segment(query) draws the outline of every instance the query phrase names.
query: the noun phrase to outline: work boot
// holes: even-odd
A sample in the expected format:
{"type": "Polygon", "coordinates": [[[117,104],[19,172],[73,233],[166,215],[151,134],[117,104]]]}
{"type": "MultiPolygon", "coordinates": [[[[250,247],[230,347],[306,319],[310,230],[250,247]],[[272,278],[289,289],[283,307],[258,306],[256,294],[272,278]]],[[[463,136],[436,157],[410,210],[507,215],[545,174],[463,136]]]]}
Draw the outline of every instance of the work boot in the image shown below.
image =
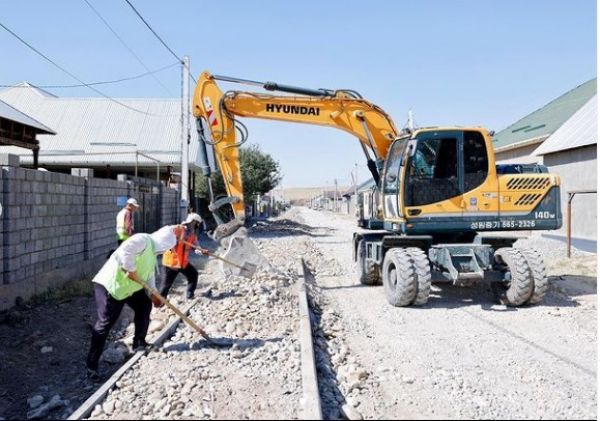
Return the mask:
{"type": "Polygon", "coordinates": [[[144,340],[146,339],[134,339],[133,346],[133,350],[137,352],[138,351],[143,350],[149,347],[150,345],[144,340]]]}
{"type": "Polygon", "coordinates": [[[92,331],[92,337],[90,349],[86,359],[86,367],[88,370],[88,377],[98,377],[98,364],[101,356],[103,352],[104,342],[104,338],[96,333],[92,331]]]}
{"type": "Polygon", "coordinates": [[[192,300],[194,297],[194,293],[190,291],[188,291],[186,295],[186,297],[188,300],[192,300]]]}

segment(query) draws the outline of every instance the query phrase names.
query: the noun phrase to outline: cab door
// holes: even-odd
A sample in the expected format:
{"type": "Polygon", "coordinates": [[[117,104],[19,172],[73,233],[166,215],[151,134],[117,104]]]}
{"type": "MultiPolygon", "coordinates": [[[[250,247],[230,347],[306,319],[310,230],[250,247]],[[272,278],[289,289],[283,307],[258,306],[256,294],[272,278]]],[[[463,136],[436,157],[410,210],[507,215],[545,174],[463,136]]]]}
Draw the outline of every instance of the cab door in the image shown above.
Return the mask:
{"type": "Polygon", "coordinates": [[[462,132],[457,130],[445,130],[441,131],[427,131],[419,133],[416,137],[415,145],[407,161],[405,173],[405,180],[404,202],[407,221],[424,218],[430,223],[440,222],[461,216],[463,211],[461,204],[461,170],[460,147],[462,140],[462,132]]]}
{"type": "Polygon", "coordinates": [[[461,148],[462,164],[462,188],[463,194],[462,203],[464,220],[469,223],[469,228],[473,230],[492,230],[500,228],[498,224],[499,206],[498,181],[495,168],[491,140],[487,140],[479,130],[466,130],[463,135],[463,140],[461,148]]]}
{"type": "Polygon", "coordinates": [[[400,196],[401,190],[401,176],[402,162],[407,142],[406,138],[401,140],[397,140],[390,146],[390,150],[387,157],[385,170],[382,182],[382,199],[384,218],[386,222],[403,222],[403,213],[400,196]]]}

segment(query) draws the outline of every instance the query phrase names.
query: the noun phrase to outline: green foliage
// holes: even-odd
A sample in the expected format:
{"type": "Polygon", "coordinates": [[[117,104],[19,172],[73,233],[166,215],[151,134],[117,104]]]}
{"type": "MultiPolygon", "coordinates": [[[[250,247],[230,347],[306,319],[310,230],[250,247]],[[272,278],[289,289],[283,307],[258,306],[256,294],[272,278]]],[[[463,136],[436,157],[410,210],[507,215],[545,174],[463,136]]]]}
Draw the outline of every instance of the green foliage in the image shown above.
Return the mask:
{"type": "MultiPolygon", "coordinates": [[[[272,190],[278,185],[282,178],[280,171],[279,163],[272,158],[269,154],[262,152],[258,145],[252,145],[240,148],[240,159],[242,178],[244,189],[244,199],[247,203],[250,202],[255,194],[264,194],[272,190]]],[[[200,173],[196,179],[196,195],[203,197],[209,197],[207,180],[200,173]]],[[[225,195],[226,191],[223,179],[221,174],[217,173],[212,176],[214,192],[215,196],[225,195]]]]}

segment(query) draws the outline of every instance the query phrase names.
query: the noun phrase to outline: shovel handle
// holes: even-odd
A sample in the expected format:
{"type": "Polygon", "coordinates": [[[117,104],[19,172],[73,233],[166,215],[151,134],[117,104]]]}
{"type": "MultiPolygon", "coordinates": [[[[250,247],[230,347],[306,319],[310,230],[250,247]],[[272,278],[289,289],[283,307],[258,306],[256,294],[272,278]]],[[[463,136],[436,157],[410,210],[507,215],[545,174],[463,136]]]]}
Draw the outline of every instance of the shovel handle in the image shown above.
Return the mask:
{"type": "Polygon", "coordinates": [[[209,338],[207,334],[191,319],[182,312],[165,298],[156,290],[145,283],[137,279],[128,278],[140,285],[149,292],[153,295],[158,298],[159,301],[170,309],[183,320],[195,330],[203,337],[208,340],[209,338]]]}

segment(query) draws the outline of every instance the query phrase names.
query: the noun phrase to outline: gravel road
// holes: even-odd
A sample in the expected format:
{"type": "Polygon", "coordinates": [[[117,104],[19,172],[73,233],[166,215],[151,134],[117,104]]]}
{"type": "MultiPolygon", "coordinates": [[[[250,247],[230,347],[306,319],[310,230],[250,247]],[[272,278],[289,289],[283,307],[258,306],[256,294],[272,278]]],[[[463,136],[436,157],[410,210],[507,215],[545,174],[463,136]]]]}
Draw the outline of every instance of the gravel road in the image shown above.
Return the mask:
{"type": "MultiPolygon", "coordinates": [[[[551,256],[553,270],[563,276],[552,278],[552,288],[542,305],[520,308],[509,308],[495,303],[488,283],[482,283],[472,288],[461,288],[444,285],[434,285],[429,303],[423,307],[394,308],[387,303],[381,287],[363,287],[357,283],[353,267],[351,248],[352,233],[356,230],[353,218],[302,208],[293,208],[286,217],[306,227],[311,245],[317,248],[332,269],[330,274],[325,270],[316,273],[316,286],[326,303],[326,311],[338,318],[336,338],[342,337],[353,362],[364,368],[371,382],[367,389],[353,388],[343,396],[366,418],[416,418],[587,419],[596,417],[597,369],[597,320],[595,276],[569,276],[570,267],[556,264],[557,257],[551,256]]],[[[542,252],[555,253],[558,244],[536,238],[531,245],[544,244],[542,252]]],[[[332,364],[342,388],[345,382],[339,372],[347,363],[332,364]]],[[[594,254],[586,259],[596,261],[594,254]]],[[[580,252],[577,257],[587,258],[580,252]]]]}
{"type": "Polygon", "coordinates": [[[206,346],[183,325],[161,350],[153,351],[124,376],[102,405],[95,408],[93,419],[141,419],[298,419],[302,392],[299,355],[297,286],[293,280],[299,256],[306,262],[311,303],[314,309],[314,334],[320,391],[325,419],[339,419],[343,414],[352,419],[440,419],[455,418],[546,419],[587,419],[596,417],[597,337],[596,285],[592,265],[595,256],[579,253],[567,264],[555,256],[557,245],[541,239],[523,240],[540,246],[551,262],[552,287],[542,306],[511,308],[496,304],[487,282],[468,288],[434,285],[429,303],[423,307],[394,308],[387,303],[381,287],[364,287],[357,283],[351,251],[352,233],[357,229],[352,217],[295,207],[277,219],[258,223],[248,231],[257,246],[279,273],[260,273],[251,280],[223,276],[213,261],[200,276],[203,293],[191,315],[211,336],[227,338],[232,345],[221,348],[206,346]]]}

